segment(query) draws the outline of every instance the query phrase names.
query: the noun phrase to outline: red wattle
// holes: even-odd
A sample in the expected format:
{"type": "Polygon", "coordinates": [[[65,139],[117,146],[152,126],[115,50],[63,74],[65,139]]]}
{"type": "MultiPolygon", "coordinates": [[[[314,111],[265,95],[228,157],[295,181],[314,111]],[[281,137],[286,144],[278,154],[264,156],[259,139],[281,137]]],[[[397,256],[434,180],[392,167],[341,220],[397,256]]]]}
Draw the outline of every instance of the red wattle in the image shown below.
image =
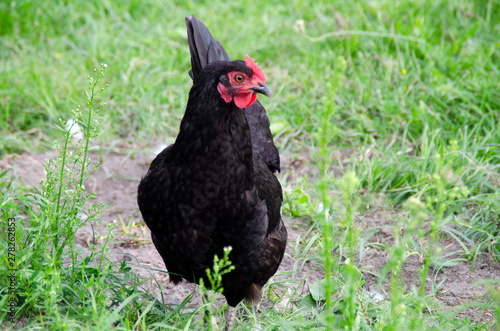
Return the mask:
{"type": "Polygon", "coordinates": [[[234,101],[236,106],[241,109],[251,106],[255,101],[257,97],[257,93],[246,93],[242,94],[238,94],[234,96],[234,101]]]}

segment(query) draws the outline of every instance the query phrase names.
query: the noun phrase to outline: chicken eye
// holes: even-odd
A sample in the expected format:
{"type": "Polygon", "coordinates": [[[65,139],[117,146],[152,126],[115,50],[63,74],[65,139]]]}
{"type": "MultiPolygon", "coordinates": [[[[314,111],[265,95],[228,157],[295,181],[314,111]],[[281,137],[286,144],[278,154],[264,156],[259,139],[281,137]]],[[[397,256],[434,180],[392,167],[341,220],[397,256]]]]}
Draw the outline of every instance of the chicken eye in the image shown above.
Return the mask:
{"type": "Polygon", "coordinates": [[[241,75],[236,75],[235,77],[235,81],[238,83],[242,83],[244,81],[244,77],[241,75]]]}

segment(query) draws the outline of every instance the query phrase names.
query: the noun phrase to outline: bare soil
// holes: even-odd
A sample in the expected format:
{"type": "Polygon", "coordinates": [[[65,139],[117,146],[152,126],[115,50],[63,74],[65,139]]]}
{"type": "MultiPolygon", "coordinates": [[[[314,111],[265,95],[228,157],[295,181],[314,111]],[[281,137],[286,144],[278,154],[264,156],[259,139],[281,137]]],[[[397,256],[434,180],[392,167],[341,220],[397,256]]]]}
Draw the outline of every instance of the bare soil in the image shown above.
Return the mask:
{"type": "MultiPolygon", "coordinates": [[[[78,231],[76,243],[84,250],[89,250],[89,244],[94,238],[105,238],[107,224],[113,223],[116,237],[110,248],[110,258],[116,261],[127,260],[137,274],[150,279],[145,288],[159,298],[161,290],[166,303],[180,304],[187,295],[195,293],[190,305],[195,306],[199,304],[200,297],[193,284],[183,283],[176,286],[169,285],[163,261],[151,241],[149,230],[142,220],[136,203],[137,189],[141,176],[145,174],[154,156],[154,152],[125,153],[132,146],[120,146],[119,149],[125,152],[104,154],[102,163],[85,184],[87,190],[96,192],[98,200],[110,205],[102,217],[103,221],[88,223],[78,231]]],[[[475,262],[463,261],[455,265],[433,270],[429,275],[428,284],[441,284],[436,297],[451,309],[475,300],[486,298],[486,288],[477,282],[488,279],[500,279],[500,265],[486,254],[482,254],[475,262]]],[[[283,299],[275,305],[275,309],[284,310],[291,294],[296,290],[292,301],[308,293],[310,284],[324,277],[322,267],[301,249],[295,250],[297,240],[314,235],[314,231],[308,231],[310,227],[307,220],[285,217],[289,236],[289,244],[282,264],[274,280],[273,288],[275,292],[284,294],[283,299]]],[[[11,174],[17,182],[26,187],[37,186],[44,175],[43,165],[46,159],[55,156],[54,152],[43,154],[6,155],[0,162],[0,170],[12,169],[11,174]]],[[[392,210],[386,210],[380,207],[358,214],[356,225],[362,229],[372,231],[368,241],[388,245],[394,242],[392,229],[400,212],[392,210]]],[[[387,251],[373,247],[369,248],[363,258],[358,263],[363,273],[367,290],[382,294],[386,299],[390,296],[387,285],[378,286],[376,274],[382,270],[388,260],[387,251]]],[[[312,161],[307,157],[291,157],[286,155],[282,157],[283,170],[279,177],[286,184],[307,173],[314,175],[308,165],[312,161]]],[[[419,285],[419,271],[423,265],[422,257],[417,254],[409,255],[403,268],[403,275],[408,291],[419,285]]],[[[458,315],[465,315],[474,320],[485,322],[493,319],[492,312],[470,308],[459,312],[458,315]]],[[[441,254],[457,251],[457,244],[447,239],[440,239],[441,254]]],[[[264,293],[263,307],[273,306],[264,293]]],[[[100,156],[92,154],[92,159],[97,160],[100,156]]],[[[429,285],[428,293],[434,289],[429,285]]]]}

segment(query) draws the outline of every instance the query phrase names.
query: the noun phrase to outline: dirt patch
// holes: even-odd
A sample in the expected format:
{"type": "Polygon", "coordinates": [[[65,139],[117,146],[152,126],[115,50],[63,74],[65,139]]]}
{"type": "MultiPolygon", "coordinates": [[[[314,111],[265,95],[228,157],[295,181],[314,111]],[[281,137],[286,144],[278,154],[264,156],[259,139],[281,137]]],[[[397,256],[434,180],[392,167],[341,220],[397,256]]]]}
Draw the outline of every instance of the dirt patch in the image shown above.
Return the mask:
{"type": "MultiPolygon", "coordinates": [[[[151,241],[149,230],[143,222],[136,203],[137,189],[141,176],[145,174],[155,153],[147,151],[131,153],[114,153],[104,154],[102,163],[85,184],[87,190],[96,192],[98,200],[110,205],[103,217],[104,222],[94,222],[83,227],[77,233],[77,244],[84,250],[89,250],[89,244],[92,240],[106,235],[106,226],[110,223],[114,224],[117,235],[115,242],[110,246],[110,258],[116,261],[127,260],[137,274],[151,279],[145,285],[145,289],[159,298],[161,290],[166,303],[179,304],[191,293],[196,292],[190,304],[197,307],[200,299],[193,284],[183,283],[177,286],[169,285],[163,261],[151,241]]],[[[491,279],[500,279],[500,265],[486,255],[480,255],[472,270],[472,261],[465,261],[459,264],[434,270],[429,275],[429,294],[433,289],[430,284],[440,284],[437,292],[436,297],[452,308],[485,296],[486,290],[484,286],[475,284],[480,280],[491,279]]],[[[291,293],[296,289],[293,297],[298,299],[308,293],[308,285],[324,277],[322,269],[303,249],[298,249],[297,240],[306,241],[315,233],[310,233],[310,225],[300,219],[285,218],[289,236],[289,241],[283,262],[273,282],[273,290],[278,293],[291,293]]],[[[0,170],[12,169],[11,175],[24,186],[37,186],[44,175],[43,165],[46,159],[55,156],[54,152],[42,154],[9,155],[0,160],[0,170]]],[[[393,241],[392,229],[400,212],[383,210],[370,210],[357,218],[358,226],[369,232],[369,241],[390,245],[393,241]]],[[[368,290],[382,292],[388,288],[377,286],[377,277],[372,274],[381,271],[388,260],[387,252],[381,249],[370,248],[359,263],[364,270],[365,283],[368,290]]],[[[310,158],[282,156],[283,171],[279,177],[286,182],[293,181],[298,176],[311,173],[310,158]]],[[[403,276],[409,291],[418,286],[419,271],[423,264],[421,257],[417,255],[409,255],[403,268],[403,276]]],[[[474,309],[470,309],[459,313],[483,321],[491,320],[490,312],[482,312],[479,317],[474,309]]],[[[439,243],[447,253],[457,250],[456,244],[444,242],[439,243]]],[[[265,294],[263,307],[271,307],[265,294]]],[[[91,154],[92,159],[99,160],[99,155],[91,154]]],[[[388,291],[382,294],[388,298],[388,291]]]]}
{"type": "MultiPolygon", "coordinates": [[[[461,254],[462,250],[458,243],[449,239],[441,238],[435,245],[436,258],[432,260],[426,283],[425,290],[428,295],[433,295],[452,311],[456,312],[457,316],[466,316],[473,322],[486,323],[494,318],[493,310],[483,310],[479,308],[467,308],[467,304],[473,301],[487,302],[488,296],[486,286],[481,282],[490,279],[500,280],[500,264],[492,257],[487,254],[479,255],[475,261],[467,259],[461,254]]],[[[379,244],[386,247],[394,246],[394,228],[398,226],[397,219],[401,213],[397,211],[379,211],[375,210],[359,216],[361,227],[369,230],[370,242],[379,244]]],[[[367,252],[359,263],[360,267],[370,271],[364,273],[366,285],[371,292],[381,292],[386,298],[390,297],[390,289],[387,283],[380,285],[378,278],[373,274],[378,274],[389,261],[389,256],[386,250],[373,248],[367,252]]],[[[415,251],[407,255],[405,262],[402,266],[401,277],[406,288],[406,293],[410,291],[417,291],[420,287],[420,273],[424,265],[424,257],[415,251]]],[[[420,243],[423,247],[427,247],[427,243],[420,243]]]]}

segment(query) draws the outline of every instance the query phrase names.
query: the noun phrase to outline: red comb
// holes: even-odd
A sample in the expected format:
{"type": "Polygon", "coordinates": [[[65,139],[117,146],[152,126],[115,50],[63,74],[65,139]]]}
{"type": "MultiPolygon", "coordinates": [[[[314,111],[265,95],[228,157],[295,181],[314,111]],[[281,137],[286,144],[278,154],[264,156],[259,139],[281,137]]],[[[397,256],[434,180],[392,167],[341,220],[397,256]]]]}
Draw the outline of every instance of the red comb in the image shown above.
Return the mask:
{"type": "Polygon", "coordinates": [[[253,59],[248,55],[246,55],[245,59],[245,63],[252,71],[254,76],[256,76],[260,81],[261,79],[261,83],[265,83],[266,79],[266,77],[263,71],[258,65],[258,63],[256,63],[254,59],[253,59]]]}

